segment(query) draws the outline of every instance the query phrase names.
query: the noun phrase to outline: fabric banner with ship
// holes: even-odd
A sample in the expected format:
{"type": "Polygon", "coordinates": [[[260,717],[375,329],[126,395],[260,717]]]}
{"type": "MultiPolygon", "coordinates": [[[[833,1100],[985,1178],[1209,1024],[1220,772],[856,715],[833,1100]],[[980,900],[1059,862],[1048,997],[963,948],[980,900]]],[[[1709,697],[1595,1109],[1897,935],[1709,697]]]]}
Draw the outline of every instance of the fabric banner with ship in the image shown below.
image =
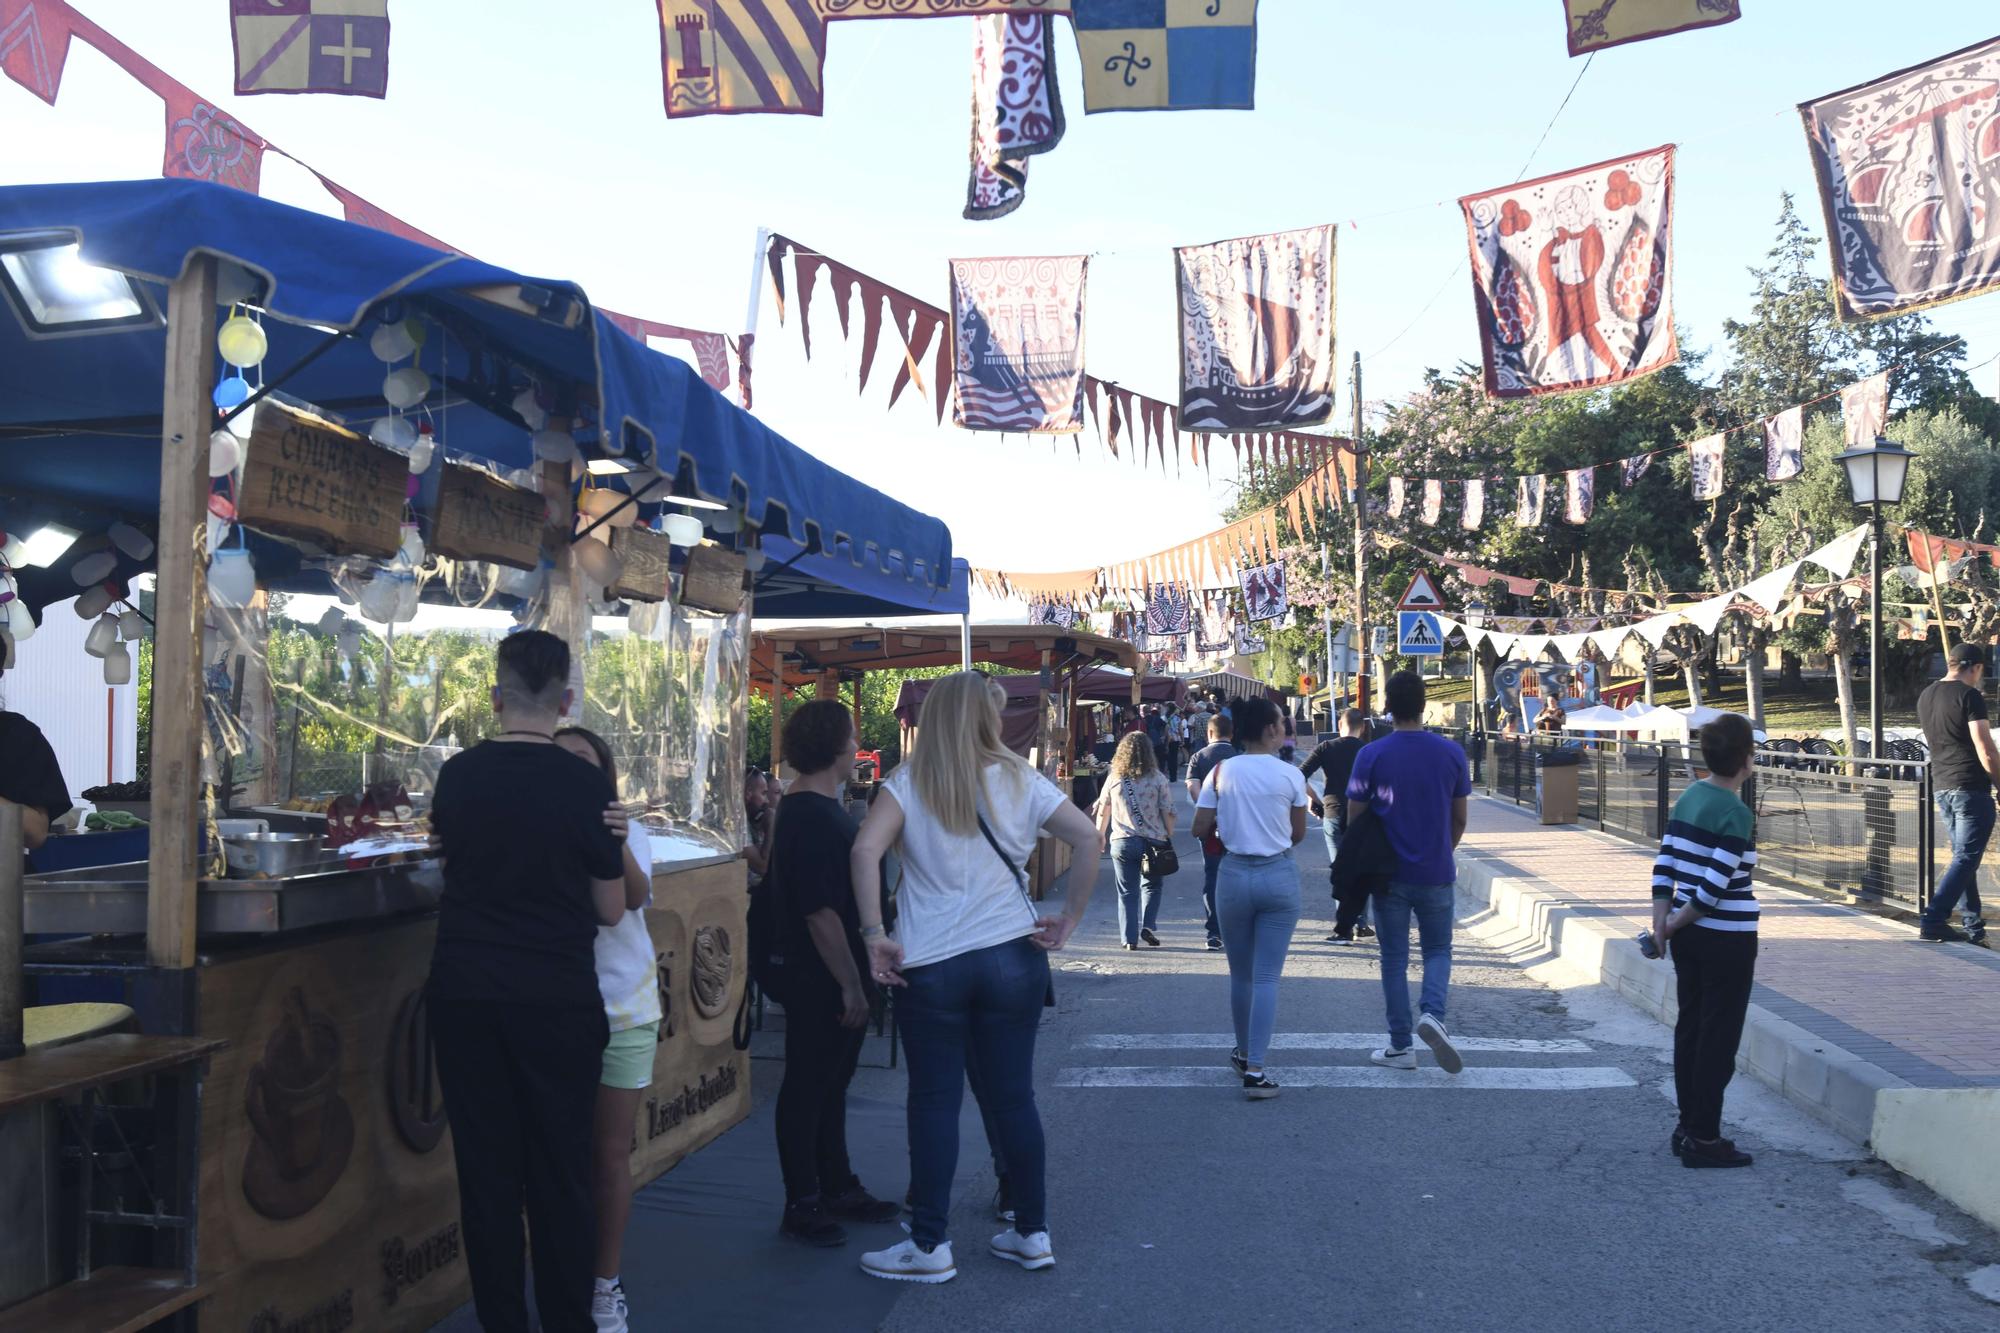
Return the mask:
{"type": "Polygon", "coordinates": [[[1084,308],[1088,261],[1084,256],[951,260],[956,401],[954,423],[969,430],[1063,434],[1081,431],[1084,418],[1084,308]]]}
{"type": "Polygon", "coordinates": [[[1063,138],[1065,123],[1055,71],[1051,20],[1042,16],[995,15],[975,20],[972,157],[965,216],[969,220],[992,220],[1014,211],[1024,199],[1031,156],[1052,151],[1063,138]]]}
{"type": "Polygon", "coordinates": [[[1638,41],[1693,29],[1729,23],[1741,17],[1739,0],[1564,0],[1568,29],[1568,49],[1571,57],[1630,42],[1638,41]]]}
{"type": "Polygon", "coordinates": [[[2000,37],[1874,81],[1800,105],[1827,221],[1840,317],[1852,321],[1939,304],[2000,286],[2000,81],[2000,37]]]}
{"type": "Polygon", "coordinates": [[[1192,628],[1192,601],[1188,590],[1184,585],[1169,583],[1151,585],[1148,590],[1145,615],[1146,630],[1148,634],[1172,637],[1188,635],[1192,628]]]}
{"type": "Polygon", "coordinates": [[[1257,0],[1066,0],[1064,12],[1071,12],[1081,61],[1086,111],[1250,109],[1254,106],[1257,0]]]}
{"type": "Polygon", "coordinates": [[[322,93],[386,97],[391,29],[387,0],[232,0],[231,7],[237,94],[322,93]]]}
{"type": "Polygon", "coordinates": [[[1192,431],[1282,430],[1324,422],[1331,414],[1334,398],[1335,226],[1323,226],[1176,249],[1182,349],[1181,426],[1192,431]]]}
{"type": "Polygon", "coordinates": [[[1670,146],[1461,198],[1467,228],[1487,394],[1498,399],[1596,388],[1656,372],[1678,359],[1671,298],[1671,192],[1674,148],[1670,146]]]}
{"type": "Polygon", "coordinates": [[[1245,568],[1240,572],[1239,583],[1244,602],[1246,618],[1253,623],[1281,619],[1289,610],[1285,564],[1281,560],[1263,565],[1245,568]]]}

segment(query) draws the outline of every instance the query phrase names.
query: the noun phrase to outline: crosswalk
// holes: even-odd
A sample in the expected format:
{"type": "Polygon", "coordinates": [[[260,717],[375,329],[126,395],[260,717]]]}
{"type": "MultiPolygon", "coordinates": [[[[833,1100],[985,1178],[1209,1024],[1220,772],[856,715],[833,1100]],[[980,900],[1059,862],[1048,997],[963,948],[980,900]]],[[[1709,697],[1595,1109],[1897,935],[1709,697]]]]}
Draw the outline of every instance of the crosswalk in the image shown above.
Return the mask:
{"type": "MultiPolygon", "coordinates": [[[[1571,1092],[1635,1087],[1638,1081],[1618,1067],[1605,1065],[1480,1063],[1479,1057],[1590,1056],[1594,1049],[1582,1040],[1458,1037],[1453,1042],[1469,1059],[1463,1072],[1454,1076],[1427,1064],[1414,1071],[1387,1069],[1361,1060],[1349,1065],[1282,1065],[1278,1072],[1285,1087],[1460,1092],[1571,1092]]],[[[1080,1089],[1130,1089],[1227,1088],[1237,1083],[1224,1057],[1234,1044],[1231,1036],[1206,1033],[1152,1033],[1101,1032],[1080,1035],[1071,1050],[1096,1053],[1100,1059],[1119,1053],[1213,1052],[1218,1057],[1205,1064],[1080,1064],[1061,1069],[1054,1080],[1057,1087],[1080,1089]]],[[[1364,1052],[1381,1045],[1381,1034],[1341,1032],[1273,1034],[1272,1051],[1364,1052]]]]}

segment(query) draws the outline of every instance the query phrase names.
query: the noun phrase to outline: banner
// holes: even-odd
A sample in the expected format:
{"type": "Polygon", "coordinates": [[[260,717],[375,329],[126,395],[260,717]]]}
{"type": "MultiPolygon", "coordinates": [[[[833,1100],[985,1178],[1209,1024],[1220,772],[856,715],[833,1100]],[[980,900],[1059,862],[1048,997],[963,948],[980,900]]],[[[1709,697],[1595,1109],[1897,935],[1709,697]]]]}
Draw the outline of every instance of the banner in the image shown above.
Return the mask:
{"type": "Polygon", "coordinates": [[[1724,454],[1725,436],[1717,434],[1692,442],[1689,446],[1693,499],[1704,501],[1719,500],[1723,492],[1726,468],[1724,454]]]}
{"type": "Polygon", "coordinates": [[[1488,396],[1506,398],[1570,391],[1617,383],[1660,370],[1678,359],[1671,300],[1671,185],[1674,148],[1670,146],[1460,199],[1467,228],[1488,396]]]}
{"type": "Polygon", "coordinates": [[[1436,526],[1441,516],[1443,497],[1443,481],[1435,479],[1425,479],[1423,486],[1423,492],[1419,516],[1421,522],[1428,526],[1436,526]]]}
{"type": "Polygon", "coordinates": [[[1145,613],[1147,634],[1156,636],[1179,637],[1187,635],[1192,629],[1192,609],[1190,596],[1185,584],[1163,583],[1149,587],[1145,613]]]}
{"type": "Polygon", "coordinates": [[[1794,407],[1764,421],[1766,452],[1766,477],[1769,482],[1787,481],[1798,477],[1803,470],[1802,451],[1803,407],[1794,407]]]}
{"type": "Polygon", "coordinates": [[[1629,42],[1663,36],[1687,30],[1730,23],[1740,17],[1739,0],[1564,0],[1568,29],[1568,51],[1572,57],[1629,42]]]}
{"type": "Polygon", "coordinates": [[[1182,346],[1181,419],[1183,429],[1199,431],[1282,430],[1324,422],[1331,414],[1334,398],[1335,227],[1323,226],[1175,249],[1182,346]]]}
{"type": "Polygon", "coordinates": [[[1996,93],[2000,93],[2000,37],[1874,81],[1800,105],[1826,217],[1840,317],[1850,322],[1963,298],[2000,284],[2000,117],[1996,117],[1996,93]]]}
{"type": "Polygon", "coordinates": [[[386,97],[391,30],[387,0],[230,0],[236,74],[235,91],[238,95],[277,93],[322,93],[386,97]]]}
{"type": "Polygon", "coordinates": [[[1032,625],[1048,625],[1063,628],[1074,628],[1078,619],[1078,613],[1072,604],[1053,601],[1038,601],[1030,604],[1028,622],[1032,625]]]}
{"type": "Polygon", "coordinates": [[[1540,475],[1518,477],[1517,482],[1517,498],[1516,523],[1518,527],[1527,528],[1539,527],[1543,521],[1547,477],[1540,475]]]}
{"type": "Polygon", "coordinates": [[[1197,650],[1204,655],[1220,654],[1229,650],[1233,642],[1233,620],[1225,599],[1217,597],[1207,597],[1197,626],[1195,636],[1197,650]]]}
{"type": "Polygon", "coordinates": [[[1404,510],[1406,485],[1405,479],[1401,477],[1390,477],[1388,481],[1388,515],[1392,518],[1400,518],[1404,510]]]}
{"type": "Polygon", "coordinates": [[[1653,455],[1649,453],[1625,458],[1620,465],[1621,473],[1620,488],[1627,491],[1638,482],[1648,471],[1653,460],[1653,455]]]}
{"type": "Polygon", "coordinates": [[[1586,468],[1565,471],[1565,521],[1575,526],[1588,522],[1594,507],[1594,490],[1595,468],[1586,468]]]}
{"type": "Polygon", "coordinates": [[[1848,449],[1871,447],[1885,429],[1888,403],[1888,374],[1884,372],[1842,388],[1840,397],[1845,443],[1848,449]]]}
{"type": "Polygon", "coordinates": [[[1072,15],[1082,67],[1087,113],[1136,110],[1249,109],[1254,108],[1257,0],[1070,0],[1061,8],[1072,15]]]}
{"type": "Polygon", "coordinates": [[[1284,618],[1289,609],[1285,567],[1282,561],[1243,569],[1239,578],[1247,618],[1252,624],[1284,618]]]}
{"type": "Polygon", "coordinates": [[[1465,482],[1460,527],[1468,531],[1476,530],[1482,526],[1484,517],[1486,483],[1482,478],[1465,482]]]}
{"type": "Polygon", "coordinates": [[[974,20],[972,163],[964,216],[969,220],[992,220],[1012,212],[1024,200],[1030,156],[1051,151],[1063,138],[1065,123],[1054,69],[1052,28],[1047,17],[999,15],[974,20]]]}
{"type": "Polygon", "coordinates": [[[1263,653],[1268,648],[1265,639],[1251,631],[1246,625],[1238,624],[1235,628],[1235,653],[1240,656],[1251,656],[1263,653]]]}
{"type": "Polygon", "coordinates": [[[956,424],[970,430],[1068,434],[1082,430],[1084,409],[1084,305],[1088,260],[1085,256],[951,260],[956,424]]]}

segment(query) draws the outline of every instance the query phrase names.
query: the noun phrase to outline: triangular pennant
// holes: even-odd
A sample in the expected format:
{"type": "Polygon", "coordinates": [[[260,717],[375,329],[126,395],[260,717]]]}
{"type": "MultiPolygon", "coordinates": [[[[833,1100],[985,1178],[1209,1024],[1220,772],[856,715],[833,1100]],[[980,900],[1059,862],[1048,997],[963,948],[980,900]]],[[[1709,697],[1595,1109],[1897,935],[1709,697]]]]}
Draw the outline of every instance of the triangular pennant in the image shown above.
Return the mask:
{"type": "Polygon", "coordinates": [[[871,279],[857,274],[857,280],[863,303],[863,328],[858,389],[865,390],[872,369],[882,330],[884,305],[890,290],[871,279]]]}

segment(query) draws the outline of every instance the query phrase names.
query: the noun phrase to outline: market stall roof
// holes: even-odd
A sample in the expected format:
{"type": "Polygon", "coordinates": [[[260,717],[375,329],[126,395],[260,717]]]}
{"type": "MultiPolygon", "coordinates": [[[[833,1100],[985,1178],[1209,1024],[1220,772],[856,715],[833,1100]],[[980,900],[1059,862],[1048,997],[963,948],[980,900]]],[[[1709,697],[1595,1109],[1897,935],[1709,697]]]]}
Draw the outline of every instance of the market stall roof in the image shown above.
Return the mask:
{"type": "Polygon", "coordinates": [[[970,609],[970,570],[965,560],[952,560],[950,581],[940,588],[851,562],[844,551],[836,554],[813,553],[806,547],[783,536],[767,535],[761,542],[765,565],[756,578],[755,615],[760,619],[814,620],[902,616],[914,613],[962,616],[970,609]]]}
{"type": "Polygon", "coordinates": [[[270,348],[261,370],[275,379],[313,353],[284,391],[362,429],[388,411],[381,394],[387,366],[370,351],[370,336],[381,323],[416,315],[430,334],[420,362],[438,385],[426,403],[445,453],[518,469],[534,461],[529,430],[511,406],[527,372],[553,401],[551,413],[592,423],[576,440],[586,458],[622,458],[638,471],[600,479],[627,490],[642,484],[743,507],[749,522],[888,580],[947,586],[952,578],[948,527],[817,460],[720,395],[683,361],[651,350],[616,326],[572,283],[529,276],[203,181],[151,180],[0,188],[0,261],[30,253],[127,275],[117,295],[139,307],[127,322],[69,327],[32,314],[17,263],[0,267],[0,482],[13,523],[104,516],[142,521],[157,513],[167,285],[199,254],[221,258],[221,300],[260,307],[270,348]]]}
{"type": "MultiPolygon", "coordinates": [[[[838,626],[764,629],[752,636],[752,687],[768,693],[776,664],[782,660],[786,688],[796,688],[815,681],[827,670],[850,674],[879,670],[955,666],[961,663],[961,632],[958,626],[838,626]]],[[[1055,626],[973,626],[971,632],[973,663],[1025,670],[1039,669],[1042,653],[1048,650],[1057,666],[1075,660],[1138,668],[1142,658],[1129,642],[1055,626]]]]}
{"type": "Polygon", "coordinates": [[[1236,672],[1223,671],[1183,678],[1188,691],[1219,693],[1229,698],[1268,698],[1274,701],[1282,697],[1280,692],[1262,682],[1236,672]]]}

